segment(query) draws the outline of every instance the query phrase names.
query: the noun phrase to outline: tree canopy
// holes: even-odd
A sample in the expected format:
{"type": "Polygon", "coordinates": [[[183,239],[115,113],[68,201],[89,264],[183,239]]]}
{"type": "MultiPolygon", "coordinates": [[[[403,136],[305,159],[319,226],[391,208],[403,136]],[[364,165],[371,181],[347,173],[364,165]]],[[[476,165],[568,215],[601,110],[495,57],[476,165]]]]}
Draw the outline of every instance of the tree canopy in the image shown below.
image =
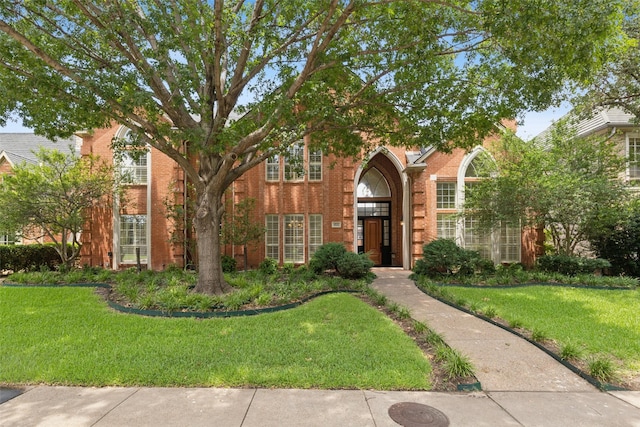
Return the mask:
{"type": "Polygon", "coordinates": [[[509,131],[492,148],[498,173],[483,179],[476,183],[465,199],[465,212],[478,220],[483,228],[490,229],[503,222],[536,228],[543,225],[549,236],[555,252],[559,254],[577,255],[590,234],[597,234],[610,224],[610,219],[623,206],[627,195],[625,182],[619,178],[625,167],[625,160],[619,153],[618,140],[611,135],[600,135],[582,138],[576,136],[574,126],[566,120],[560,120],[548,132],[530,142],[523,141],[509,131]]]}
{"type": "Polygon", "coordinates": [[[626,0],[391,0],[375,2],[360,0],[180,0],[94,1],[76,0],[34,1],[0,0],[0,84],[5,93],[0,99],[0,119],[17,113],[37,133],[51,137],[66,136],[80,129],[93,129],[119,123],[131,128],[137,142],[157,148],[179,163],[195,187],[197,209],[194,221],[200,262],[198,292],[224,292],[220,263],[218,227],[224,208],[221,197],[226,188],[246,171],[304,138],[327,154],[356,155],[376,143],[431,147],[447,150],[455,146],[470,147],[495,129],[495,123],[531,109],[542,109],[555,102],[568,84],[585,84],[625,39],[620,32],[626,0]]]}
{"type": "Polygon", "coordinates": [[[86,209],[96,206],[103,206],[111,200],[107,197],[115,190],[115,182],[112,168],[93,156],[80,157],[72,152],[68,154],[55,150],[41,149],[36,154],[38,163],[22,163],[15,166],[10,175],[3,176],[0,186],[0,229],[12,230],[31,238],[47,236],[54,243],[63,263],[70,266],[77,258],[81,248],[78,238],[85,222],[86,209]]]}
{"type": "Polygon", "coordinates": [[[579,103],[581,108],[587,107],[586,111],[590,114],[595,107],[618,107],[640,118],[640,0],[628,0],[625,12],[626,17],[623,23],[623,29],[627,37],[627,46],[612,58],[611,62],[607,63],[584,96],[580,97],[579,103]]]}

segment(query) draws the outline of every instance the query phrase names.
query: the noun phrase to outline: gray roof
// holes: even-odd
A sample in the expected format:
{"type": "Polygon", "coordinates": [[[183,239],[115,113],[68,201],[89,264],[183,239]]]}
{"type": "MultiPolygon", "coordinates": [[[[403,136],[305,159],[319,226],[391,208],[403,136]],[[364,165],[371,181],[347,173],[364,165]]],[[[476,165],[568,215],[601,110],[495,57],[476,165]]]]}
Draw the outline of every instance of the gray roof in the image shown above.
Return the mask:
{"type": "MultiPolygon", "coordinates": [[[[628,127],[637,126],[634,115],[630,114],[619,108],[615,107],[611,107],[594,112],[594,115],[589,118],[578,121],[575,125],[575,128],[578,136],[586,136],[605,129],[610,128],[628,127]]],[[[554,123],[535,137],[539,141],[545,141],[548,137],[552,128],[556,125],[554,123]]],[[[574,116],[573,110],[561,118],[570,118],[574,116]]]]}
{"type": "Polygon", "coordinates": [[[55,142],[41,136],[36,135],[32,133],[0,133],[0,153],[4,151],[6,155],[13,164],[18,164],[22,162],[36,163],[36,158],[33,153],[38,151],[40,147],[51,149],[56,149],[62,152],[70,153],[70,145],[72,150],[78,152],[80,145],[80,138],[74,137],[67,139],[60,139],[55,142]]]}
{"type": "Polygon", "coordinates": [[[603,109],[595,113],[595,115],[589,119],[581,121],[577,124],[577,135],[582,136],[590,134],[606,128],[626,126],[633,126],[635,117],[634,115],[630,114],[619,108],[612,107],[607,109],[603,109]]]}

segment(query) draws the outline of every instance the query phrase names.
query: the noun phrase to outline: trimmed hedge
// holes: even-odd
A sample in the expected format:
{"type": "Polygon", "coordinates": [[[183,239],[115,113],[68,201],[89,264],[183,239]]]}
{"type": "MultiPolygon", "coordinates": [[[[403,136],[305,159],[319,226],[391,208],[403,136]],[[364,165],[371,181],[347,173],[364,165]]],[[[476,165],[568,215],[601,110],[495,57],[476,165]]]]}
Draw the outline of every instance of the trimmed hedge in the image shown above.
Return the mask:
{"type": "Polygon", "coordinates": [[[578,274],[591,274],[598,270],[603,270],[612,266],[610,262],[604,259],[596,258],[587,258],[564,255],[545,255],[537,259],[537,265],[540,270],[548,272],[555,272],[570,276],[574,276],[578,274]]]}
{"type": "Polygon", "coordinates": [[[33,244],[31,245],[0,245],[0,271],[5,270],[11,270],[15,272],[22,271],[30,271],[37,270],[44,266],[50,269],[54,269],[61,263],[60,256],[52,245],[33,244]]]}

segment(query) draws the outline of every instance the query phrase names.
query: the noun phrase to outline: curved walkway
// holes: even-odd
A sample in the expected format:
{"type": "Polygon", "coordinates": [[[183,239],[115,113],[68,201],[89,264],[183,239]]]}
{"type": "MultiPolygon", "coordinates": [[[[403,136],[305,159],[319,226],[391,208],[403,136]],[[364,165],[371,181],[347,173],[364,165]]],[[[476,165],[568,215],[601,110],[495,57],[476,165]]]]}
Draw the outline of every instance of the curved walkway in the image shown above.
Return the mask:
{"type": "Polygon", "coordinates": [[[304,390],[116,387],[94,388],[37,386],[24,388],[21,394],[3,403],[11,391],[0,387],[0,426],[210,426],[239,427],[300,426],[351,426],[390,427],[399,425],[389,416],[389,408],[396,403],[411,402],[427,405],[444,413],[452,426],[617,426],[640,427],[640,392],[601,392],[531,344],[499,328],[431,298],[418,290],[408,278],[409,272],[398,269],[376,269],[377,278],[372,286],[393,301],[410,309],[413,316],[443,336],[447,343],[470,357],[483,388],[483,392],[455,393],[355,390],[304,390]]]}
{"type": "Polygon", "coordinates": [[[594,391],[593,386],[532,344],[503,329],[457,309],[428,296],[418,289],[412,281],[408,279],[410,271],[395,269],[376,269],[377,279],[373,284],[373,288],[394,302],[409,309],[414,319],[423,322],[443,337],[448,345],[460,351],[471,359],[474,365],[477,377],[485,391],[520,391],[589,392],[594,391]]]}

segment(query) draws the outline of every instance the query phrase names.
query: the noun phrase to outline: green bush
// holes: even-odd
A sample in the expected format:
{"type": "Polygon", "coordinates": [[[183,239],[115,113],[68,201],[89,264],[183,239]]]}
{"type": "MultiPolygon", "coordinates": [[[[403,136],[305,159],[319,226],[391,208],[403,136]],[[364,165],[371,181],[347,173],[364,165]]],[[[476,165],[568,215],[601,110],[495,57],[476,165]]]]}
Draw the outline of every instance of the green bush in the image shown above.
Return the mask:
{"type": "Polygon", "coordinates": [[[338,260],[337,271],[340,276],[347,279],[359,279],[367,276],[374,264],[366,254],[358,254],[351,252],[347,252],[338,260]]]}
{"type": "Polygon", "coordinates": [[[35,271],[45,267],[50,270],[55,270],[57,266],[61,263],[59,255],[53,245],[48,245],[34,244],[32,245],[0,245],[0,270],[12,270],[16,272],[21,271],[35,271]]]}
{"type": "Polygon", "coordinates": [[[338,270],[338,263],[347,251],[345,247],[342,243],[337,243],[333,242],[322,245],[316,250],[311,259],[309,265],[310,269],[314,271],[317,274],[321,274],[329,270],[338,270]]]}
{"type": "Polygon", "coordinates": [[[265,275],[271,275],[277,273],[278,269],[278,262],[274,259],[270,258],[266,258],[260,263],[258,268],[261,273],[265,275]]]}
{"type": "Polygon", "coordinates": [[[347,251],[343,244],[333,242],[321,246],[317,249],[309,263],[309,269],[318,275],[329,271],[333,271],[341,277],[349,279],[355,279],[364,278],[370,271],[374,264],[366,254],[358,254],[347,251]]]}
{"type": "Polygon", "coordinates": [[[236,259],[232,257],[227,255],[222,255],[221,261],[222,267],[223,272],[227,273],[231,273],[235,272],[237,268],[237,264],[236,259]]]}
{"type": "Polygon", "coordinates": [[[537,265],[540,270],[547,272],[554,272],[570,276],[574,276],[580,274],[587,274],[610,267],[611,265],[607,260],[596,258],[587,258],[564,255],[548,255],[537,258],[537,265]]]}
{"type": "Polygon", "coordinates": [[[417,261],[413,270],[415,274],[431,277],[435,277],[445,275],[455,275],[464,276],[482,272],[487,273],[492,273],[496,270],[491,261],[482,259],[477,251],[469,250],[461,248],[455,244],[452,240],[446,239],[438,239],[424,245],[423,250],[423,258],[417,261]]]}

